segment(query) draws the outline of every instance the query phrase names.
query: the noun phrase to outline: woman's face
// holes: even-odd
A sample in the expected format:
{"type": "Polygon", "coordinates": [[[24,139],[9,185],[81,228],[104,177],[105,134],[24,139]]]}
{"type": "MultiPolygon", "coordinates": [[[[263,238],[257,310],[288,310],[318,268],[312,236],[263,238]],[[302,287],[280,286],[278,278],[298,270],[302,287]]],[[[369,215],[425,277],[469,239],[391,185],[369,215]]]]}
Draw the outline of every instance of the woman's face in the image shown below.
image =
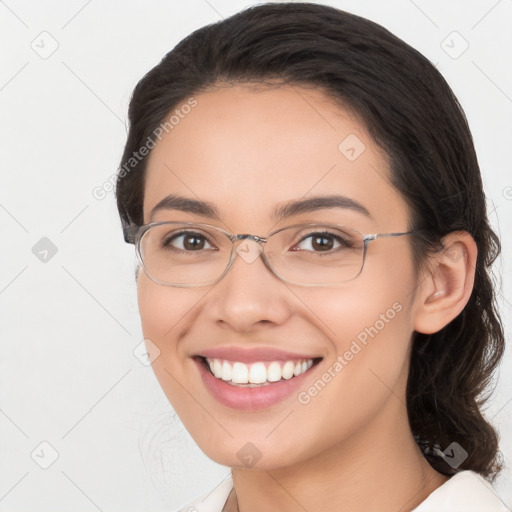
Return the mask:
{"type": "MultiPolygon", "coordinates": [[[[307,287],[282,282],[268,270],[261,258],[250,258],[239,252],[230,271],[215,285],[185,288],[158,285],[141,270],[138,279],[138,296],[144,336],[161,350],[152,365],[165,394],[202,450],[215,461],[228,466],[275,468],[302,462],[328,450],[359,450],[372,436],[386,437],[407,424],[405,397],[410,341],[414,326],[416,280],[410,250],[410,236],[377,239],[369,244],[363,271],[356,279],[335,286],[307,287]],[[204,362],[215,360],[228,380],[230,367],[243,382],[245,371],[270,380],[252,387],[237,385],[214,376],[204,362]],[[290,368],[303,373],[288,379],[290,368]]],[[[409,213],[404,200],[390,184],[387,163],[365,129],[354,117],[315,90],[289,86],[256,90],[245,86],[235,86],[197,95],[197,104],[175,124],[151,152],[145,183],[144,222],[177,221],[208,223],[235,234],[249,233],[263,237],[278,228],[301,223],[341,224],[365,234],[407,231],[409,213]],[[197,207],[184,211],[184,202],[152,211],[169,194],[212,205],[219,217],[197,207]],[[345,197],[365,208],[352,208],[345,199],[329,205],[304,201],[329,196],[345,197]],[[305,203],[286,217],[276,220],[274,212],[294,202],[305,203]]]]}

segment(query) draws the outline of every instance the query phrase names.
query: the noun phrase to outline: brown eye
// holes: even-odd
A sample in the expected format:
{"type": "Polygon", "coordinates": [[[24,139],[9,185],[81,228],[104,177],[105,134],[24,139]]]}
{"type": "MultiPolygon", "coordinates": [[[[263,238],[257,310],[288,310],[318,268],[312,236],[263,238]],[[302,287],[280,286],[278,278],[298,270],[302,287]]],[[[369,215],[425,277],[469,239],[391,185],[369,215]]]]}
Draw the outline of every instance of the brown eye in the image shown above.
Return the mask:
{"type": "Polygon", "coordinates": [[[348,247],[350,246],[349,241],[336,234],[327,232],[318,232],[314,233],[311,233],[301,239],[299,243],[295,246],[294,250],[308,251],[313,252],[326,252],[348,247]]]}
{"type": "Polygon", "coordinates": [[[164,247],[172,248],[180,250],[189,251],[198,251],[206,249],[211,249],[213,248],[208,241],[206,237],[198,233],[191,232],[185,233],[181,232],[181,233],[174,235],[166,240],[163,244],[164,247]]]}
{"type": "Polygon", "coordinates": [[[206,241],[203,237],[195,235],[185,235],[183,238],[183,245],[186,250],[194,250],[203,249],[205,245],[206,241]]]}
{"type": "Polygon", "coordinates": [[[311,236],[311,244],[312,248],[316,251],[324,251],[332,249],[334,246],[334,240],[332,236],[319,235],[311,236]]]}

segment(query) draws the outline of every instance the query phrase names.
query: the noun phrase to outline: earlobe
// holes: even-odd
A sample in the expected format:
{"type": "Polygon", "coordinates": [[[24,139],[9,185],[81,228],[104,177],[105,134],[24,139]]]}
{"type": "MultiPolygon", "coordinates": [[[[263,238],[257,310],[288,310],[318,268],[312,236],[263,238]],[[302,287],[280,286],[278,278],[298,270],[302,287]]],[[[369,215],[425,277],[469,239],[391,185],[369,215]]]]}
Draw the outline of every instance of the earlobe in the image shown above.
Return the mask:
{"type": "Polygon", "coordinates": [[[431,261],[430,269],[420,283],[417,295],[417,306],[415,314],[414,329],[418,332],[426,334],[432,334],[439,331],[455,318],[464,308],[469,300],[473,288],[477,254],[476,242],[468,232],[454,232],[446,236],[443,240],[443,249],[435,253],[430,257],[431,261]]]}

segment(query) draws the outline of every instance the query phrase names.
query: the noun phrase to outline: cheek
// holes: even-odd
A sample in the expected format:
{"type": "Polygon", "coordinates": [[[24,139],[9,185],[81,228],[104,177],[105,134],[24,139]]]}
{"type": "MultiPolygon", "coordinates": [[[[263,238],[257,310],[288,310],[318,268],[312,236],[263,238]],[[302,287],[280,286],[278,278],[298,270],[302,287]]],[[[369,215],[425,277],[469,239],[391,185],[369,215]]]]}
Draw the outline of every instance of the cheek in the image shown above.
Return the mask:
{"type": "MultiPolygon", "coordinates": [[[[318,303],[318,315],[325,325],[324,332],[329,338],[331,345],[331,355],[322,372],[304,384],[297,397],[300,404],[295,419],[301,418],[308,425],[309,435],[317,440],[312,452],[328,447],[364,429],[387,410],[391,416],[405,414],[404,406],[408,367],[411,327],[410,317],[411,307],[399,293],[373,294],[358,292],[354,285],[348,294],[323,294],[322,307],[318,303]]],[[[312,299],[308,304],[314,310],[312,299]]]]}
{"type": "MultiPolygon", "coordinates": [[[[333,425],[346,422],[349,429],[367,420],[369,416],[374,415],[393,394],[405,402],[405,395],[413,320],[413,295],[411,291],[414,281],[414,273],[411,265],[404,259],[400,268],[380,268],[376,265],[346,287],[318,294],[316,300],[312,298],[309,303],[327,327],[324,331],[329,337],[334,355],[329,365],[328,375],[323,375],[320,379],[329,381],[324,390],[318,394],[318,409],[331,406],[333,425]],[[338,403],[339,407],[332,406],[338,403]]],[[[322,388],[322,384],[317,381],[309,386],[322,388]]],[[[306,390],[306,401],[315,389],[306,390]]]]}
{"type": "Polygon", "coordinates": [[[185,351],[180,341],[194,322],[196,314],[195,306],[200,302],[204,293],[197,290],[188,290],[157,285],[142,271],[139,275],[137,284],[138,294],[138,302],[144,338],[150,340],[160,351],[158,357],[152,361],[152,367],[161,387],[168,399],[180,416],[189,408],[188,395],[183,393],[183,387],[179,384],[186,382],[187,376],[191,369],[192,362],[187,359],[185,351]]]}
{"type": "Polygon", "coordinates": [[[355,391],[372,386],[375,382],[376,377],[372,372],[385,381],[395,382],[407,362],[412,329],[411,314],[411,306],[408,298],[398,291],[378,293],[375,289],[370,294],[365,286],[353,286],[349,291],[325,292],[316,300],[310,296],[309,300],[303,297],[304,302],[316,313],[323,326],[323,331],[331,345],[330,367],[339,379],[335,379],[345,388],[355,391]]]}
{"type": "Polygon", "coordinates": [[[364,308],[347,310],[349,320],[341,336],[335,338],[337,361],[342,367],[337,367],[343,374],[340,384],[345,390],[353,394],[356,404],[359,398],[370,404],[372,396],[377,401],[386,397],[392,389],[396,388],[396,394],[401,395],[404,390],[410,344],[409,309],[398,300],[388,301],[367,301],[364,308]]]}
{"type": "Polygon", "coordinates": [[[144,336],[151,339],[156,343],[166,340],[161,349],[168,350],[169,346],[169,340],[176,339],[176,335],[182,329],[185,322],[193,312],[193,306],[200,300],[201,296],[197,291],[191,292],[185,292],[181,289],[158,285],[149,279],[142,271],[138,278],[138,302],[144,336]]]}
{"type": "MultiPolygon", "coordinates": [[[[337,346],[337,351],[351,365],[359,368],[358,380],[365,377],[369,385],[380,378],[392,386],[408,361],[408,355],[412,330],[412,304],[410,290],[414,281],[412,270],[404,263],[403,267],[398,271],[389,267],[377,270],[376,274],[369,273],[358,282],[353,283],[350,293],[344,297],[340,310],[345,313],[339,317],[335,330],[343,334],[337,346]]],[[[335,312],[333,308],[330,312],[334,319],[335,312]]]]}
{"type": "Polygon", "coordinates": [[[181,289],[158,285],[149,279],[142,271],[138,279],[138,302],[144,338],[149,340],[158,347],[160,354],[152,363],[153,369],[164,391],[170,400],[175,393],[174,386],[175,381],[169,376],[172,375],[181,381],[184,370],[183,362],[186,356],[180,341],[188,330],[190,323],[194,321],[195,310],[194,306],[200,301],[201,297],[197,291],[189,292],[181,289]]]}

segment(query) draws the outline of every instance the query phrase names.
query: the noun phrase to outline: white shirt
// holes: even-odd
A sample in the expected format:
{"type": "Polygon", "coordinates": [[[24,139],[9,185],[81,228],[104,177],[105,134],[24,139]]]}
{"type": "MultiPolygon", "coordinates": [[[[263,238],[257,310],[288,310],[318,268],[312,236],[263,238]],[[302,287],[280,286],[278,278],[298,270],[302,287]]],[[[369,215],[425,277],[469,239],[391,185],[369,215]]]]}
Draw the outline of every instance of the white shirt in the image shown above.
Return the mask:
{"type": "MultiPolygon", "coordinates": [[[[504,503],[486,480],[478,474],[472,471],[463,471],[456,474],[433,492],[418,506],[411,512],[511,512],[504,503]]],[[[199,498],[189,505],[183,508],[178,512],[221,512],[233,486],[232,478],[229,476],[209,493],[199,498]]]]}

